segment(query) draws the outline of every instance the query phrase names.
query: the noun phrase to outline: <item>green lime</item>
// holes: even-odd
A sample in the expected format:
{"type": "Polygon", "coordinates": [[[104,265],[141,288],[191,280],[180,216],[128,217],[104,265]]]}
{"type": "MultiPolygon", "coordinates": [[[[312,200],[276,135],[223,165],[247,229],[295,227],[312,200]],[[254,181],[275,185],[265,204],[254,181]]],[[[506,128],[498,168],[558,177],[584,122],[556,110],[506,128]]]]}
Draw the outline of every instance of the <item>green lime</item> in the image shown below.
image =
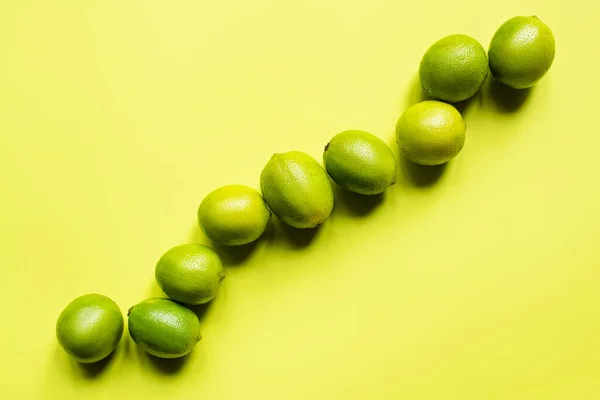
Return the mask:
{"type": "Polygon", "coordinates": [[[217,293],[225,276],[224,271],[220,257],[209,247],[198,244],[184,244],[172,248],[163,254],[157,263],[155,270],[156,281],[165,294],[174,300],[183,303],[193,305],[203,304],[212,300],[217,293]]]}
{"type": "Polygon", "coordinates": [[[218,244],[230,246],[235,246],[247,244],[256,240],[264,233],[271,214],[260,193],[249,187],[241,185],[228,185],[217,189],[208,194],[202,201],[197,213],[200,226],[207,237],[218,244]]]}
{"type": "Polygon", "coordinates": [[[548,26],[535,16],[518,16],[510,19],[500,26],[492,38],[489,49],[489,64],[493,77],[501,83],[515,89],[524,89],[532,86],[540,80],[549,70],[554,60],[555,54],[555,40],[552,32],[548,26]]]}
{"type": "Polygon", "coordinates": [[[107,357],[117,346],[122,336],[124,328],[124,322],[122,314],[116,303],[106,296],[99,294],[86,294],[75,299],[67,305],[58,318],[56,326],[56,335],[59,343],[64,350],[77,361],[84,363],[91,363],[99,361],[107,357]]]}
{"type": "Polygon", "coordinates": [[[131,338],[147,352],[152,355],[162,358],[178,358],[189,354],[201,339],[199,319],[193,311],[171,300],[163,298],[152,298],[143,301],[130,308],[128,315],[128,328],[131,338]]]}
{"type": "Polygon", "coordinates": [[[308,154],[298,151],[292,151],[284,153],[277,153],[272,156],[261,173],[260,179],[261,191],[266,202],[275,215],[288,225],[297,228],[313,228],[323,223],[329,216],[333,208],[334,200],[332,186],[326,171],[317,161],[308,154]]]}
{"type": "Polygon", "coordinates": [[[397,178],[397,161],[391,149],[378,137],[368,132],[357,130],[348,130],[335,135],[326,146],[323,157],[325,168],[330,177],[339,185],[348,190],[362,195],[373,195],[381,193],[387,188],[395,183],[397,178]]]}
{"type": "Polygon", "coordinates": [[[399,119],[396,126],[397,143],[407,159],[415,163],[423,165],[439,165],[447,162],[456,156],[464,146],[466,127],[465,123],[457,109],[449,104],[437,101],[429,100],[414,105],[408,108],[399,119]]]}
{"type": "Polygon", "coordinates": [[[459,34],[455,34],[444,37],[433,44],[426,52],[421,61],[419,71],[421,85],[428,95],[435,99],[453,103],[465,100],[475,95],[483,85],[489,73],[487,56],[485,50],[479,42],[470,36],[459,34]]]}

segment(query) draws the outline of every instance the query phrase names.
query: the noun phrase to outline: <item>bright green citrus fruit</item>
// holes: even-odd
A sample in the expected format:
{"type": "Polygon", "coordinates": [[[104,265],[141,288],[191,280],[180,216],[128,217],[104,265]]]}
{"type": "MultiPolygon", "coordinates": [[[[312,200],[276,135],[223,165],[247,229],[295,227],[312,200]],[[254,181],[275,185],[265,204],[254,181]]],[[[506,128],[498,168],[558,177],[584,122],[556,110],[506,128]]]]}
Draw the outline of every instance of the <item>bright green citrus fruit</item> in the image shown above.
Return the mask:
{"type": "Polygon", "coordinates": [[[468,99],[477,93],[483,85],[488,75],[489,70],[487,56],[485,50],[479,42],[470,36],[459,34],[455,34],[444,37],[433,44],[426,52],[421,61],[419,71],[421,85],[428,95],[435,99],[454,103],[468,99]]]}
{"type": "Polygon", "coordinates": [[[220,257],[209,247],[198,244],[184,244],[172,248],[163,254],[156,265],[155,272],[156,281],[165,294],[172,299],[179,302],[192,305],[202,304],[212,300],[217,293],[225,276],[224,271],[220,257]]]}
{"type": "Polygon", "coordinates": [[[430,100],[421,102],[410,107],[402,114],[397,123],[396,128],[397,143],[407,159],[415,163],[423,165],[439,165],[447,162],[456,156],[464,146],[466,129],[465,123],[457,109],[449,104],[437,101],[430,100]]]}
{"type": "Polygon", "coordinates": [[[230,246],[235,246],[247,244],[256,240],[264,233],[271,214],[260,193],[249,187],[241,185],[229,185],[217,189],[208,194],[202,201],[198,210],[198,219],[200,226],[207,237],[218,244],[230,246]]]}
{"type": "Polygon", "coordinates": [[[491,41],[488,54],[490,67],[493,77],[502,84],[517,89],[524,89],[532,86],[540,80],[549,70],[554,60],[555,54],[555,40],[552,32],[548,26],[535,16],[517,16],[506,21],[496,32],[491,41]]]}
{"type": "Polygon", "coordinates": [[[162,358],[178,358],[189,354],[201,339],[200,324],[198,317],[193,311],[180,304],[166,298],[149,298],[130,308],[128,315],[128,328],[131,338],[147,352],[152,355],[162,358]]]}
{"type": "Polygon", "coordinates": [[[67,305],[58,318],[56,326],[56,335],[59,343],[64,350],[77,361],[84,363],[91,363],[99,361],[108,356],[117,346],[122,336],[124,328],[124,322],[122,314],[116,303],[106,296],[99,294],[86,294],[75,299],[67,305]]]}
{"type": "Polygon", "coordinates": [[[329,178],[323,167],[313,158],[305,153],[297,151],[274,154],[263,169],[260,179],[261,191],[266,202],[273,213],[285,223],[296,228],[313,228],[323,223],[331,213],[334,203],[333,192],[329,178]]]}
{"type": "Polygon", "coordinates": [[[325,147],[323,158],[325,168],[330,177],[340,186],[355,193],[366,195],[373,195],[381,193],[388,187],[396,183],[397,175],[397,161],[391,149],[378,137],[368,132],[357,130],[348,130],[336,134],[325,147]]]}

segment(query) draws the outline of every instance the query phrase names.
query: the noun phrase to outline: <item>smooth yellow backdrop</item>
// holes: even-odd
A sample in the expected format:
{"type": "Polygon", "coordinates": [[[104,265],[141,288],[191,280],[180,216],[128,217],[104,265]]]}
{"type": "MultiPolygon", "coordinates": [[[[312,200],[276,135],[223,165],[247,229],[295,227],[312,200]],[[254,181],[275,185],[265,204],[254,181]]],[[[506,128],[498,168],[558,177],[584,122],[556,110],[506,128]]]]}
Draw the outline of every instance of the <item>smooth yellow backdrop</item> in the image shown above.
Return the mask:
{"type": "Polygon", "coordinates": [[[600,398],[600,218],[597,45],[600,34],[598,4],[591,0],[419,1],[351,0],[257,0],[81,1],[3,0],[0,4],[0,211],[2,306],[0,395],[4,399],[264,399],[591,400],[600,398]],[[124,311],[137,302],[160,293],[153,280],[155,262],[169,247],[192,240],[207,243],[196,226],[196,210],[203,196],[220,185],[236,183],[258,187],[259,173],[273,152],[301,149],[319,159],[329,137],[344,129],[364,129],[394,144],[394,125],[402,110],[422,98],[416,78],[420,58],[429,45],[446,34],[466,33],[487,45],[498,25],[514,15],[538,15],[555,33],[558,53],[550,73],[532,90],[518,95],[490,84],[462,110],[468,127],[465,150],[443,170],[423,170],[400,163],[400,181],[381,199],[361,199],[338,192],[334,214],[316,235],[273,227],[254,248],[222,253],[228,273],[219,296],[202,316],[203,339],[185,361],[156,362],[137,349],[126,332],[113,358],[97,366],[82,368],[68,358],[55,341],[55,321],[62,308],[77,295],[97,291],[113,298],[124,311]]]}

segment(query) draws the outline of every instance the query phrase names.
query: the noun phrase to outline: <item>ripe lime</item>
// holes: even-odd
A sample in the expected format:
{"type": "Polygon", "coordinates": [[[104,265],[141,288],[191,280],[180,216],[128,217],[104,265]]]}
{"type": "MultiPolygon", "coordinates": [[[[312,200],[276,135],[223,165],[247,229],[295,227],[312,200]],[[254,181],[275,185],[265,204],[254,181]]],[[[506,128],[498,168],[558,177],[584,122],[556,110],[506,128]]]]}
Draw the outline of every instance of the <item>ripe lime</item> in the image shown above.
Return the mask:
{"type": "Polygon", "coordinates": [[[458,110],[451,105],[437,101],[430,100],[418,103],[408,108],[399,119],[396,126],[397,143],[407,159],[420,165],[437,165],[442,164],[452,159],[460,152],[464,145],[465,139],[466,126],[458,110]]]}
{"type": "Polygon", "coordinates": [[[295,228],[302,229],[314,228],[324,222],[332,212],[334,201],[333,191],[329,177],[323,167],[312,157],[306,153],[298,151],[290,151],[283,153],[273,154],[261,172],[260,179],[261,190],[266,203],[276,216],[284,223],[295,228]]]}
{"type": "Polygon", "coordinates": [[[271,214],[260,193],[249,187],[241,185],[228,185],[217,189],[208,194],[202,201],[198,209],[198,219],[201,229],[209,239],[221,245],[234,246],[247,244],[256,240],[264,233],[271,214]]]}
{"type": "Polygon", "coordinates": [[[555,40],[551,29],[535,16],[517,16],[506,21],[495,33],[490,43],[489,52],[489,64],[493,77],[501,83],[512,88],[521,89],[531,87],[541,79],[549,70],[554,60],[555,54],[555,40]]]}
{"type": "Polygon", "coordinates": [[[58,318],[56,326],[56,336],[61,347],[71,356],[78,361],[84,363],[91,363],[99,361],[108,356],[116,347],[121,339],[124,328],[123,316],[118,306],[109,298],[100,294],[86,294],[75,299],[67,305],[58,318]]]}
{"type": "Polygon", "coordinates": [[[128,316],[128,328],[131,338],[147,352],[157,357],[164,358],[179,358],[191,352],[195,346],[201,339],[199,319],[193,311],[180,304],[165,298],[153,298],[142,301],[129,309],[128,316]]]}
{"type": "Polygon", "coordinates": [[[461,34],[453,34],[445,37],[434,43],[426,52],[421,61],[419,72],[422,87],[432,98],[453,103],[468,99],[478,92],[487,78],[489,70],[486,52],[480,43],[472,37],[461,34]]]}
{"type": "Polygon", "coordinates": [[[397,181],[397,160],[388,145],[375,135],[364,131],[354,130],[348,130],[336,134],[325,147],[323,158],[325,168],[330,177],[339,185],[348,190],[359,194],[368,195],[380,194],[397,181]]]}
{"type": "Polygon", "coordinates": [[[221,260],[217,254],[209,247],[197,244],[184,244],[172,248],[162,255],[155,268],[155,275],[157,283],[167,296],[176,301],[187,304],[194,305],[202,304],[212,300],[218,291],[225,276],[221,260]]]}

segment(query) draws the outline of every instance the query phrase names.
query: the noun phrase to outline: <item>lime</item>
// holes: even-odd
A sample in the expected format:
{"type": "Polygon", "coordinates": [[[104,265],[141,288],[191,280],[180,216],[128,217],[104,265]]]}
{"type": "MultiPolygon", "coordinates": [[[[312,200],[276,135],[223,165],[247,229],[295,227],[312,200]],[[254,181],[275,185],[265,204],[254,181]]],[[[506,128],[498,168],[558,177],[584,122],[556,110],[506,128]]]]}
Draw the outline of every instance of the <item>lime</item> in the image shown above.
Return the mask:
{"type": "Polygon", "coordinates": [[[397,143],[407,159],[415,163],[423,165],[439,165],[447,162],[456,156],[464,146],[466,126],[458,110],[450,104],[432,100],[421,102],[410,107],[402,114],[397,123],[396,128],[397,143]]]}
{"type": "Polygon", "coordinates": [[[198,210],[198,220],[201,228],[207,237],[218,244],[230,246],[244,245],[256,240],[264,233],[271,214],[260,193],[249,187],[241,185],[228,185],[217,189],[208,194],[202,201],[198,210]]]}
{"type": "Polygon", "coordinates": [[[157,263],[155,270],[156,281],[165,294],[174,300],[182,303],[194,305],[202,304],[212,300],[218,291],[225,275],[220,257],[209,247],[198,244],[184,244],[172,248],[163,254],[157,263]]]}
{"type": "Polygon", "coordinates": [[[489,49],[489,64],[493,77],[501,83],[512,88],[521,89],[531,87],[541,79],[549,70],[554,60],[555,54],[555,40],[552,32],[548,26],[535,16],[518,16],[510,19],[500,26],[492,38],[489,49]]]}
{"type": "Polygon", "coordinates": [[[59,343],[64,350],[77,361],[84,363],[91,363],[99,361],[107,357],[116,348],[123,334],[124,324],[122,313],[116,303],[106,296],[99,294],[86,294],[75,299],[67,305],[58,318],[56,326],[56,335],[59,343]]]}
{"type": "Polygon", "coordinates": [[[129,333],[134,342],[141,346],[148,353],[161,358],[178,358],[190,353],[194,347],[201,339],[199,319],[193,311],[180,304],[165,298],[152,298],[143,301],[130,308],[128,315],[128,327],[129,333]]]}
{"type": "Polygon", "coordinates": [[[378,137],[368,132],[357,130],[348,130],[336,134],[325,147],[323,158],[325,168],[330,177],[340,186],[355,193],[366,195],[373,195],[381,193],[387,188],[395,183],[397,178],[397,161],[390,148],[378,137]]]}
{"type": "Polygon", "coordinates": [[[316,160],[306,153],[298,151],[290,151],[288,152],[274,154],[262,170],[260,178],[261,191],[266,202],[275,215],[286,224],[296,228],[313,228],[323,223],[330,216],[334,202],[333,192],[330,180],[325,170],[316,160]]]}
{"type": "Polygon", "coordinates": [[[428,95],[435,99],[454,103],[468,99],[477,93],[483,85],[489,72],[486,52],[480,43],[472,37],[461,34],[453,34],[445,37],[434,43],[426,52],[421,61],[419,71],[421,85],[428,95]]]}

